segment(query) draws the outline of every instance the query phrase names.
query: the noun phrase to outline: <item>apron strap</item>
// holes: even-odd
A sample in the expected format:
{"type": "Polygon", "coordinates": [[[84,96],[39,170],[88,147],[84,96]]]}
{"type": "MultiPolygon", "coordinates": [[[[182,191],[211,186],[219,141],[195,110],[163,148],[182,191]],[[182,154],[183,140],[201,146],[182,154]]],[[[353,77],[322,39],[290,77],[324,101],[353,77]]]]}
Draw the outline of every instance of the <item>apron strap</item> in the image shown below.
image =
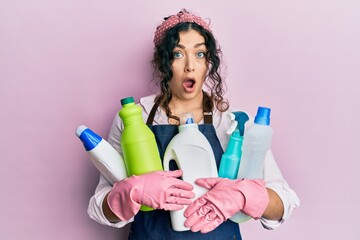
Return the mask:
{"type": "MultiPolygon", "coordinates": [[[[203,107],[204,123],[207,124],[212,124],[212,112],[213,104],[209,96],[203,91],[203,107]]],[[[157,108],[159,107],[157,103],[155,102],[151,110],[146,123],[148,125],[152,125],[157,108]]]]}
{"type": "Polygon", "coordinates": [[[213,122],[212,115],[213,103],[210,97],[203,91],[203,107],[204,123],[207,124],[212,124],[213,122]]]}
{"type": "Polygon", "coordinates": [[[148,125],[152,125],[155,114],[158,107],[158,106],[157,102],[155,102],[151,110],[146,123],[148,125]]]}

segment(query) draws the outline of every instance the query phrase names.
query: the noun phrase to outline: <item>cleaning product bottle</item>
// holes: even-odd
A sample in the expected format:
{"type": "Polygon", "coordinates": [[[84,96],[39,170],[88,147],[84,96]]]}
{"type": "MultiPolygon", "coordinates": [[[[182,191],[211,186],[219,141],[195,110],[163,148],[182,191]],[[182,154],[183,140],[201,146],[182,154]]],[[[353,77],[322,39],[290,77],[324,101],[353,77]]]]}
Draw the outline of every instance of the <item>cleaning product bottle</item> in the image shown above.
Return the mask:
{"type": "MultiPolygon", "coordinates": [[[[219,171],[219,176],[225,178],[236,179],[238,175],[239,167],[243,164],[241,159],[242,155],[242,147],[244,136],[243,138],[245,125],[249,118],[247,114],[243,112],[235,112],[230,114],[230,119],[233,121],[227,133],[231,134],[228,146],[225,152],[222,157],[220,164],[219,171]]],[[[241,212],[238,212],[233,216],[229,219],[238,223],[246,221],[252,218],[246,215],[241,212]]]]}
{"type": "MultiPolygon", "coordinates": [[[[194,187],[195,199],[206,193],[208,190],[195,184],[195,180],[199,178],[214,177],[218,177],[216,162],[212,147],[204,135],[199,131],[198,126],[194,121],[193,113],[184,113],[180,118],[179,133],[173,137],[173,138],[169,143],[164,154],[163,164],[164,166],[164,170],[169,170],[170,161],[174,160],[179,168],[183,171],[182,180],[192,184],[194,187]]],[[[175,231],[185,231],[190,229],[183,226],[186,219],[183,214],[186,208],[186,206],[184,209],[170,212],[172,227],[175,231]]]]}
{"type": "MultiPolygon", "coordinates": [[[[273,131],[269,124],[270,124],[270,113],[271,109],[264,107],[258,107],[257,114],[254,121],[254,124],[247,129],[244,134],[244,139],[242,149],[242,155],[241,162],[238,174],[238,178],[252,179],[256,179],[263,178],[263,168],[266,152],[270,149],[273,131]]],[[[230,219],[235,222],[241,222],[245,221],[251,218],[246,215],[240,212],[231,217],[230,219]]]]}
{"type": "Polygon", "coordinates": [[[264,107],[258,107],[257,115],[254,120],[254,124],[245,131],[243,145],[242,149],[243,153],[241,161],[241,166],[238,174],[238,178],[254,179],[263,178],[263,168],[266,152],[270,149],[273,132],[273,130],[270,126],[270,115],[271,109],[264,107]]]}
{"type": "Polygon", "coordinates": [[[238,171],[242,154],[242,150],[241,149],[243,141],[244,127],[246,122],[249,118],[247,114],[243,112],[234,112],[229,114],[228,115],[232,122],[230,128],[226,133],[231,134],[229,142],[226,150],[222,156],[219,169],[219,177],[233,179],[237,179],[238,171]]]}
{"type": "Polygon", "coordinates": [[[119,153],[105,140],[100,136],[87,127],[81,124],[76,130],[76,134],[83,143],[85,149],[89,155],[91,160],[94,165],[108,180],[112,184],[123,179],[127,177],[126,169],[124,164],[123,159],[119,153]]]}
{"type": "MultiPolygon", "coordinates": [[[[124,160],[128,175],[128,176],[139,175],[158,170],[162,170],[162,165],[154,134],[144,122],[142,116],[142,108],[134,103],[133,97],[130,97],[120,100],[123,107],[119,112],[119,116],[123,121],[124,127],[120,141],[123,152],[124,160]]],[[[145,206],[141,206],[141,210],[146,211],[154,210],[152,208],[145,206]]]]}

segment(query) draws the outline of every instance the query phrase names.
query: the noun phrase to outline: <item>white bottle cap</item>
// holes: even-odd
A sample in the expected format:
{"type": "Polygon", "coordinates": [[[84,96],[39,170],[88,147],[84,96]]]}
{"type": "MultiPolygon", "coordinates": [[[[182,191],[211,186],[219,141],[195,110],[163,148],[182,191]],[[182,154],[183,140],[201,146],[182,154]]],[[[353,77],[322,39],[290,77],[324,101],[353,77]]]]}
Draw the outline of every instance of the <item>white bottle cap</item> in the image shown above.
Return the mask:
{"type": "Polygon", "coordinates": [[[76,133],[77,137],[80,137],[81,133],[86,129],[89,128],[87,126],[83,125],[79,126],[76,130],[76,133]]]}

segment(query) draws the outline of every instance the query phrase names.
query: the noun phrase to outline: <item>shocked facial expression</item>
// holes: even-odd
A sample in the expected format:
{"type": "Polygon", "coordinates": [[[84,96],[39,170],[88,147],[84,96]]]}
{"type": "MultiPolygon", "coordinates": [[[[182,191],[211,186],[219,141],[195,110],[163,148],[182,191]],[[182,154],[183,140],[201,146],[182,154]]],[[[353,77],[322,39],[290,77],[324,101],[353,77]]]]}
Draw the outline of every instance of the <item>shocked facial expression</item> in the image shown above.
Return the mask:
{"type": "Polygon", "coordinates": [[[206,59],[206,55],[207,49],[205,45],[205,39],[200,33],[192,29],[191,30],[179,32],[180,41],[173,50],[174,58],[172,65],[173,76],[170,82],[170,87],[173,94],[173,99],[186,100],[190,100],[198,98],[202,100],[202,87],[208,71],[208,65],[206,59]]]}

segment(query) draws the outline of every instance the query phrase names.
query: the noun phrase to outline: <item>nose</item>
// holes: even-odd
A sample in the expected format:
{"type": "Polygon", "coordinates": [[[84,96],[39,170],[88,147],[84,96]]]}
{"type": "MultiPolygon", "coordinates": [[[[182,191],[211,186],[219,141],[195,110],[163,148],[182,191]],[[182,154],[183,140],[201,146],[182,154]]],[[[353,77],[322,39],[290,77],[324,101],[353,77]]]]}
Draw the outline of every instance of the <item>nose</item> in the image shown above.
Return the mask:
{"type": "Polygon", "coordinates": [[[194,71],[194,68],[192,68],[186,67],[185,72],[190,72],[194,71]]]}
{"type": "Polygon", "coordinates": [[[194,65],[194,61],[191,57],[187,57],[186,59],[185,70],[184,68],[185,72],[191,72],[195,70],[194,65]]]}

